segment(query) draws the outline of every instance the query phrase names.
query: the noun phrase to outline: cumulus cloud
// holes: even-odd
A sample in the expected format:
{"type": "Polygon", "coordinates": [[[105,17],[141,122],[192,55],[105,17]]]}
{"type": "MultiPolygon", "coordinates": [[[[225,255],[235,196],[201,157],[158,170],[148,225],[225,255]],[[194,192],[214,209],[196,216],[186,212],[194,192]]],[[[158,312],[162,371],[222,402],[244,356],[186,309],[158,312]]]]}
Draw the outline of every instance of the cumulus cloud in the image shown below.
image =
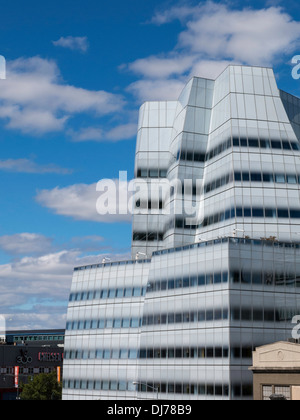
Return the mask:
{"type": "Polygon", "coordinates": [[[137,123],[128,123],[124,124],[118,125],[113,128],[105,130],[101,127],[93,126],[81,128],[80,130],[76,131],[72,129],[69,130],[68,133],[72,141],[77,142],[94,141],[99,142],[116,142],[122,140],[127,140],[132,138],[136,136],[137,130],[137,123]]]}
{"type": "Polygon", "coordinates": [[[34,233],[19,233],[21,234],[7,235],[0,237],[0,248],[4,251],[9,254],[15,255],[20,254],[39,254],[44,253],[52,249],[52,239],[48,238],[43,235],[34,233]]]}
{"type": "Polygon", "coordinates": [[[207,57],[229,58],[235,60],[254,65],[271,65],[278,56],[289,53],[295,49],[299,41],[300,33],[300,22],[296,22],[280,7],[272,7],[256,10],[248,8],[241,10],[230,9],[227,5],[208,2],[204,5],[199,7],[198,11],[188,23],[186,29],[179,35],[179,46],[183,48],[187,48],[192,52],[198,53],[207,57]]]}
{"type": "Polygon", "coordinates": [[[73,238],[68,245],[70,249],[50,250],[53,246],[52,239],[39,234],[25,234],[24,233],[0,238],[1,247],[12,253],[23,253],[27,243],[27,255],[19,258],[15,257],[10,263],[0,265],[0,297],[1,315],[6,316],[7,328],[14,329],[65,328],[65,323],[73,270],[75,266],[79,266],[100,263],[104,257],[109,257],[112,261],[130,259],[129,253],[116,253],[105,250],[103,243],[101,248],[102,238],[98,236],[89,236],[82,238],[73,238]],[[98,252],[94,255],[85,256],[85,252],[91,252],[90,246],[95,251],[98,244],[98,252]],[[43,248],[39,255],[34,254],[39,244],[43,248]]]}
{"type": "Polygon", "coordinates": [[[172,79],[142,79],[135,82],[130,85],[127,90],[133,94],[137,99],[139,103],[146,101],[169,100],[177,100],[179,95],[186,84],[186,80],[182,78],[172,79]]]}
{"type": "Polygon", "coordinates": [[[0,118],[6,120],[6,127],[10,129],[16,129],[26,133],[41,135],[50,132],[56,132],[64,129],[68,120],[78,114],[87,113],[99,117],[121,110],[124,104],[122,96],[103,91],[92,91],[66,84],[62,79],[58,66],[54,61],[36,57],[22,58],[9,62],[7,66],[7,80],[1,85],[0,98],[0,118]]]}
{"type": "Polygon", "coordinates": [[[37,202],[43,206],[48,208],[56,214],[73,218],[73,219],[106,223],[127,222],[131,222],[131,215],[128,211],[126,214],[120,214],[119,210],[122,206],[127,208],[130,198],[130,192],[125,198],[125,195],[120,196],[120,184],[123,192],[123,190],[127,191],[127,184],[123,185],[117,180],[106,180],[107,184],[103,180],[103,191],[99,191],[98,184],[77,184],[62,188],[57,187],[51,190],[43,190],[39,191],[36,197],[37,202]],[[107,201],[103,205],[103,213],[99,212],[99,198],[104,197],[103,201],[107,201]],[[108,185],[108,190],[104,192],[105,184],[108,185]],[[119,198],[124,196],[124,202],[119,198]],[[105,207],[107,203],[108,208],[105,207]]]}
{"type": "Polygon", "coordinates": [[[79,37],[69,36],[67,37],[62,37],[58,40],[57,41],[53,41],[53,45],[65,48],[72,50],[77,50],[81,52],[85,52],[88,50],[89,46],[88,38],[86,36],[82,37],[79,37]]]}
{"type": "Polygon", "coordinates": [[[177,99],[180,88],[184,86],[189,78],[193,76],[205,77],[215,79],[224,69],[229,64],[243,64],[265,66],[273,66],[275,62],[281,59],[285,60],[287,55],[296,50],[299,45],[300,37],[300,22],[296,21],[279,6],[271,6],[260,9],[255,9],[247,7],[240,9],[234,8],[229,5],[208,1],[194,6],[185,5],[173,7],[158,11],[152,19],[150,24],[164,25],[176,20],[180,21],[183,28],[173,49],[162,54],[138,59],[124,67],[142,78],[131,84],[128,89],[140,100],[177,99]],[[161,88],[163,94],[159,94],[161,88]]]}
{"type": "Polygon", "coordinates": [[[46,164],[42,165],[37,163],[30,159],[22,158],[24,159],[12,159],[0,160],[0,169],[1,171],[21,173],[36,174],[58,174],[62,175],[71,174],[73,171],[69,169],[62,168],[54,164],[46,164]]]}

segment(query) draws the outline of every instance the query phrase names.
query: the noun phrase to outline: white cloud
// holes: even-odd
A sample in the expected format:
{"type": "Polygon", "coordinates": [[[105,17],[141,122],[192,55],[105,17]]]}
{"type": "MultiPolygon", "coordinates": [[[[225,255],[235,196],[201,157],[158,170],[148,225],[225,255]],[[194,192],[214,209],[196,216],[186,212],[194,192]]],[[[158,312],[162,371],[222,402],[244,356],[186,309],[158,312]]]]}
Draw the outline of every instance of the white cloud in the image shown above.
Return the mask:
{"type": "MultiPolygon", "coordinates": [[[[113,261],[130,259],[129,253],[116,253],[103,251],[99,254],[100,244],[103,238],[96,236],[90,236],[82,238],[74,238],[69,245],[76,246],[76,249],[62,249],[58,251],[46,252],[51,246],[52,239],[38,234],[17,234],[6,238],[14,251],[23,251],[23,246],[18,239],[22,239],[24,245],[28,243],[28,251],[34,251],[34,245],[45,245],[43,254],[26,256],[8,263],[0,265],[0,297],[1,315],[5,316],[8,329],[65,328],[66,315],[73,271],[75,266],[94,264],[101,262],[104,257],[108,257],[113,261]],[[98,243],[98,255],[83,256],[88,249],[88,245],[92,246],[95,250],[98,243]]],[[[5,237],[1,237],[0,241],[4,242],[5,237]]]]}
{"type": "Polygon", "coordinates": [[[279,7],[273,7],[257,10],[246,8],[239,10],[230,9],[227,5],[208,2],[202,6],[199,6],[199,10],[187,24],[187,28],[179,35],[179,47],[188,49],[192,52],[199,54],[203,56],[218,59],[229,59],[241,61],[246,64],[259,65],[272,65],[275,59],[294,50],[299,41],[300,33],[300,22],[295,21],[279,7]]]}
{"type": "Polygon", "coordinates": [[[174,20],[179,19],[184,29],[179,33],[177,43],[172,50],[156,56],[151,56],[140,59],[120,68],[126,68],[142,78],[129,86],[128,91],[132,93],[140,100],[176,99],[180,88],[185,85],[189,78],[193,76],[204,77],[215,79],[229,63],[265,66],[273,66],[276,60],[286,60],[286,56],[296,50],[299,45],[300,37],[300,22],[295,21],[283,8],[273,6],[257,9],[246,7],[242,9],[232,8],[229,4],[215,3],[210,0],[195,6],[182,5],[173,7],[157,12],[150,23],[160,25],[166,24],[174,20]]]}
{"type": "Polygon", "coordinates": [[[26,133],[41,135],[50,132],[60,131],[64,129],[68,120],[77,114],[88,113],[100,117],[122,109],[124,102],[122,96],[103,91],[93,91],[80,88],[64,83],[59,70],[55,62],[37,57],[22,58],[9,62],[7,68],[7,78],[1,86],[0,95],[0,118],[7,120],[7,128],[20,130],[26,133]]]}
{"type": "Polygon", "coordinates": [[[137,123],[129,123],[127,124],[122,124],[110,129],[106,130],[100,127],[94,127],[94,126],[82,128],[80,130],[76,131],[72,129],[68,131],[68,134],[72,140],[72,141],[77,142],[92,141],[101,142],[105,142],[109,141],[114,142],[130,139],[136,136],[137,132],[137,123]]]}
{"type": "Polygon", "coordinates": [[[134,94],[139,102],[140,103],[145,101],[168,100],[177,100],[179,95],[184,87],[186,80],[184,79],[179,78],[175,79],[142,79],[137,81],[133,83],[128,87],[128,91],[134,94]]]}
{"type": "Polygon", "coordinates": [[[171,7],[165,10],[161,10],[156,12],[156,13],[151,20],[150,24],[151,23],[158,25],[161,25],[172,22],[172,21],[177,19],[183,22],[190,18],[196,13],[198,13],[199,7],[200,6],[190,6],[186,5],[184,6],[177,6],[171,7]]]}
{"type": "Polygon", "coordinates": [[[161,56],[151,56],[147,58],[143,59],[139,59],[132,63],[128,65],[129,70],[146,77],[153,78],[164,79],[164,78],[176,75],[180,75],[184,73],[192,67],[194,60],[194,56],[186,56],[178,54],[171,54],[173,55],[161,56]]]}
{"type": "MultiPolygon", "coordinates": [[[[99,214],[97,210],[97,203],[103,192],[98,192],[96,189],[98,184],[77,184],[62,188],[57,187],[51,190],[45,190],[39,191],[36,197],[37,202],[43,206],[48,208],[56,214],[64,216],[71,217],[76,220],[92,221],[106,223],[129,222],[131,221],[131,214],[119,214],[118,208],[123,205],[127,206],[128,202],[123,203],[119,203],[119,180],[107,180],[115,187],[110,190],[108,199],[110,203],[116,203],[117,208],[116,209],[115,214],[99,214]]],[[[128,194],[128,198],[130,198],[130,194],[128,194]]]]}
{"type": "Polygon", "coordinates": [[[0,170],[2,171],[22,173],[37,174],[58,174],[63,175],[72,173],[72,170],[63,168],[53,164],[49,164],[41,165],[37,163],[30,159],[22,158],[24,159],[14,159],[0,160],[0,170]]]}
{"type": "Polygon", "coordinates": [[[44,253],[52,249],[52,239],[48,238],[43,235],[32,233],[19,233],[21,234],[7,235],[0,237],[0,248],[7,253],[12,255],[19,254],[39,254],[44,253]]]}
{"type": "Polygon", "coordinates": [[[32,313],[34,309],[30,303],[33,299],[37,302],[46,298],[50,301],[57,302],[57,307],[62,300],[66,303],[68,298],[72,275],[72,271],[74,264],[79,255],[79,252],[67,251],[47,254],[37,257],[31,256],[20,259],[7,264],[0,265],[0,304],[2,313],[16,313],[25,309],[32,313]]]}
{"type": "Polygon", "coordinates": [[[53,42],[54,45],[57,46],[73,50],[77,50],[82,52],[86,52],[88,50],[89,46],[88,39],[85,35],[85,37],[77,37],[70,36],[66,37],[62,37],[58,40],[53,42]]]}
{"type": "Polygon", "coordinates": [[[137,123],[130,123],[126,124],[122,124],[115,127],[107,131],[106,136],[107,140],[115,141],[131,139],[132,137],[136,137],[137,133],[137,123]]]}

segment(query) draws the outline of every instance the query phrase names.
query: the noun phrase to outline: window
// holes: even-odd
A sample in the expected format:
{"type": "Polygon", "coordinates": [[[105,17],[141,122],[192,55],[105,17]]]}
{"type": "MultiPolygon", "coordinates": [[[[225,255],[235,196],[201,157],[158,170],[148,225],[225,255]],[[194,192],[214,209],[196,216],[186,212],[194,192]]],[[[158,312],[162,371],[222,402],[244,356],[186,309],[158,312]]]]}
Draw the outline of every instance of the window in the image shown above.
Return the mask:
{"type": "Polygon", "coordinates": [[[128,357],[128,350],[126,349],[121,349],[119,355],[121,360],[122,359],[127,359],[128,357]]]}
{"type": "Polygon", "coordinates": [[[244,217],[247,218],[251,217],[251,208],[244,208],[244,217]]]}
{"type": "Polygon", "coordinates": [[[90,329],[91,329],[91,327],[92,321],[90,320],[86,320],[85,323],[84,328],[85,330],[90,329]]]}
{"type": "Polygon", "coordinates": [[[133,297],[140,297],[141,295],[141,288],[139,287],[135,287],[133,290],[133,297]]]}
{"type": "Polygon", "coordinates": [[[243,209],[241,208],[237,208],[236,211],[236,216],[239,217],[243,217],[243,209]]]}
{"type": "Polygon", "coordinates": [[[96,390],[100,390],[101,388],[101,381],[95,381],[95,384],[94,389],[96,390]]]}
{"type": "Polygon", "coordinates": [[[263,321],[263,310],[261,309],[254,309],[253,312],[253,321],[259,322],[263,321]]]}
{"type": "Polygon", "coordinates": [[[275,386],[275,394],[282,395],[287,399],[285,400],[291,400],[291,390],[290,386],[275,386]]]}
{"type": "Polygon", "coordinates": [[[122,328],[130,328],[130,319],[123,319],[122,322],[122,328]]]}
{"type": "Polygon", "coordinates": [[[244,182],[249,182],[250,180],[250,176],[248,172],[243,172],[242,174],[242,178],[244,182]]]}
{"type": "Polygon", "coordinates": [[[261,173],[251,173],[251,181],[254,182],[260,182],[262,181],[262,177],[261,173]]]}
{"type": "Polygon", "coordinates": [[[284,141],[282,142],[283,150],[291,150],[291,147],[289,142],[288,141],[284,141]]]}
{"type": "Polygon", "coordinates": [[[276,215],[276,209],[268,208],[266,208],[265,211],[265,217],[268,218],[274,218],[278,217],[276,215]]]}
{"type": "Polygon", "coordinates": [[[167,170],[160,170],[159,172],[160,178],[166,178],[167,176],[167,170]]]}
{"type": "Polygon", "coordinates": [[[150,169],[149,172],[149,177],[152,178],[157,178],[159,177],[159,173],[158,169],[150,169]]]}
{"type": "Polygon", "coordinates": [[[109,388],[109,381],[102,381],[102,390],[107,390],[108,392],[109,388]]]}
{"type": "Polygon", "coordinates": [[[94,295],[94,299],[100,299],[101,297],[101,292],[102,291],[99,290],[95,291],[94,295]]]}
{"type": "Polygon", "coordinates": [[[114,321],[112,320],[114,319],[107,319],[106,322],[106,328],[113,328],[114,321]]]}
{"type": "Polygon", "coordinates": [[[267,147],[267,145],[269,146],[269,144],[266,143],[268,142],[266,140],[262,139],[260,139],[260,147],[264,149],[268,148],[267,147]]]}
{"type": "Polygon", "coordinates": [[[148,176],[148,170],[146,169],[141,169],[137,172],[139,172],[140,177],[145,178],[149,177],[148,176]]]}
{"type": "Polygon", "coordinates": [[[234,175],[235,181],[239,182],[240,180],[241,182],[242,176],[241,178],[241,173],[239,172],[235,172],[234,175]]]}
{"type": "Polygon", "coordinates": [[[127,389],[127,383],[124,381],[120,381],[119,384],[119,391],[126,391],[127,389]]]}
{"type": "Polygon", "coordinates": [[[287,175],[287,182],[290,184],[297,184],[297,179],[296,175],[287,175]]]}
{"type": "Polygon", "coordinates": [[[259,143],[257,139],[250,139],[248,140],[249,144],[249,147],[256,148],[260,147],[259,146],[259,143]]]}
{"type": "Polygon", "coordinates": [[[281,141],[278,141],[272,140],[271,143],[272,148],[275,149],[281,149],[281,141]]]}
{"type": "Polygon", "coordinates": [[[269,400],[270,400],[270,396],[272,395],[273,391],[273,390],[272,386],[266,386],[266,385],[262,387],[262,398],[264,401],[269,400]]]}
{"type": "Polygon", "coordinates": [[[289,218],[289,211],[286,209],[278,209],[278,217],[281,218],[289,218]]]}
{"type": "Polygon", "coordinates": [[[264,173],[263,176],[263,182],[269,182],[267,183],[272,182],[273,182],[273,176],[272,174],[264,173]]]}
{"type": "Polygon", "coordinates": [[[101,295],[101,299],[107,299],[108,295],[108,290],[102,290],[101,295]]]}
{"type": "Polygon", "coordinates": [[[94,296],[94,291],[89,291],[88,294],[88,300],[93,300],[94,296]]]}
{"type": "Polygon", "coordinates": [[[103,359],[107,359],[106,360],[110,359],[111,355],[111,351],[107,349],[103,351],[103,359]]]}
{"type": "Polygon", "coordinates": [[[275,174],[275,182],[278,183],[285,183],[285,175],[283,174],[275,174]]]}
{"type": "Polygon", "coordinates": [[[239,138],[233,138],[233,147],[239,147],[240,143],[239,142],[239,138]]]}
{"type": "Polygon", "coordinates": [[[252,211],[252,216],[256,218],[257,217],[264,217],[264,213],[263,209],[259,208],[253,208],[252,211]]]}
{"type": "Polygon", "coordinates": [[[300,218],[300,210],[291,210],[290,213],[290,217],[293,218],[300,218]]]}
{"type": "Polygon", "coordinates": [[[113,322],[113,328],[121,328],[121,319],[115,319],[113,322]]]}
{"type": "Polygon", "coordinates": [[[140,322],[138,318],[132,318],[131,321],[131,327],[134,328],[138,328],[140,326],[140,322]]]}
{"type": "Polygon", "coordinates": [[[115,298],[116,294],[116,290],[114,289],[110,289],[108,293],[108,298],[111,299],[115,298]]]}
{"type": "Polygon", "coordinates": [[[298,151],[300,150],[300,147],[298,143],[291,143],[292,149],[298,151]]]}
{"type": "Polygon", "coordinates": [[[104,329],[105,327],[105,320],[99,320],[98,323],[98,329],[104,329]]]}
{"type": "Polygon", "coordinates": [[[120,288],[121,289],[117,289],[116,293],[116,297],[118,298],[122,298],[124,294],[124,290],[120,288]]]}

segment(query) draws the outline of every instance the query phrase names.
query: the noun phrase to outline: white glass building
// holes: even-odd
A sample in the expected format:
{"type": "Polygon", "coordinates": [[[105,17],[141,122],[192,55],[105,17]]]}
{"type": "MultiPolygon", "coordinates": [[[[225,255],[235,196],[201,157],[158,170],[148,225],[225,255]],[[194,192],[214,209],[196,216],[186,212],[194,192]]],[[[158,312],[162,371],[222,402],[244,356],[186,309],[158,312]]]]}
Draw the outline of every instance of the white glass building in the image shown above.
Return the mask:
{"type": "Polygon", "coordinates": [[[184,399],[247,399],[252,397],[252,373],[248,371],[254,347],[291,338],[293,316],[300,314],[300,145],[300,99],[278,90],[272,69],[253,67],[230,66],[214,81],[195,77],[187,84],[178,101],[145,103],[140,109],[135,168],[137,184],[145,185],[135,200],[132,246],[132,260],[75,268],[68,311],[65,346],[63,399],[137,399],[141,398],[184,399]]]}

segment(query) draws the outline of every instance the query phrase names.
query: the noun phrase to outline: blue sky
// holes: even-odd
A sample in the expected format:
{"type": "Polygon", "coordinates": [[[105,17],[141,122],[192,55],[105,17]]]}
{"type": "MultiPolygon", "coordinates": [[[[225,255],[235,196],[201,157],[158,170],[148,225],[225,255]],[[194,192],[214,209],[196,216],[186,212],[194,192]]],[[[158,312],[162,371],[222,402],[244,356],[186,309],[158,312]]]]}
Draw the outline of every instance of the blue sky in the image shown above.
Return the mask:
{"type": "Polygon", "coordinates": [[[46,2],[26,0],[12,0],[1,4],[0,53],[7,59],[7,79],[0,81],[0,184],[2,195],[0,214],[0,295],[1,313],[6,314],[8,328],[64,328],[65,316],[73,266],[101,260],[105,256],[116,259],[128,257],[130,252],[131,230],[130,217],[100,217],[96,212],[96,183],[102,179],[117,179],[120,171],[128,171],[128,181],[133,177],[136,132],[139,106],[146,100],[176,99],[185,83],[194,75],[214,78],[230,63],[270,66],[274,68],[279,87],[300,96],[300,81],[291,77],[291,58],[300,52],[300,9],[297,1],[214,1],[109,0],[65,0],[46,2]]]}

